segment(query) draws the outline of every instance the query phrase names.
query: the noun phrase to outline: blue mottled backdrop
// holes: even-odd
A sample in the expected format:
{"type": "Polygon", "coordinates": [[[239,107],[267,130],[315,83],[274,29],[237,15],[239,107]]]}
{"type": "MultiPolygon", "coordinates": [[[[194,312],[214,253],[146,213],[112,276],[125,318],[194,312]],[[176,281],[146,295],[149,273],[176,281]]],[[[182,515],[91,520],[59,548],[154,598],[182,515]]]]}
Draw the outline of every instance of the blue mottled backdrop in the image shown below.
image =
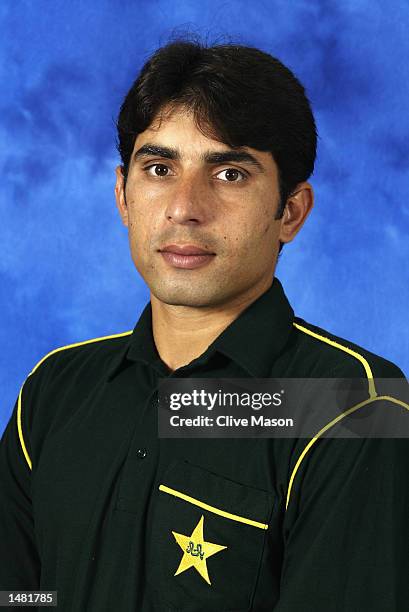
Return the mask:
{"type": "Polygon", "coordinates": [[[133,267],[128,250],[126,229],[122,226],[113,200],[114,168],[117,163],[114,122],[122,99],[149,54],[166,42],[175,29],[193,31],[213,42],[227,34],[239,43],[255,45],[284,61],[304,83],[315,113],[320,137],[316,170],[310,180],[315,190],[315,208],[295,241],[285,247],[277,269],[296,314],[397,363],[408,376],[409,228],[408,192],[409,188],[409,100],[409,5],[406,1],[346,0],[342,2],[269,0],[186,1],[44,0],[3,0],[0,6],[1,28],[1,220],[0,229],[1,251],[1,376],[0,433],[7,422],[21,384],[41,356],[60,345],[132,329],[150,293],[133,267]]]}

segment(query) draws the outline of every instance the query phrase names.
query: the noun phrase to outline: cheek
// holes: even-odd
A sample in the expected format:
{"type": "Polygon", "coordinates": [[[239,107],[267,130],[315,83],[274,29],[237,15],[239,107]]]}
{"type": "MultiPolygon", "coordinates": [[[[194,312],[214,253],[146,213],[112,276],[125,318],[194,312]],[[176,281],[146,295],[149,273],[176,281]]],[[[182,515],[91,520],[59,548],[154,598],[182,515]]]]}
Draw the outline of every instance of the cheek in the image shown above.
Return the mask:
{"type": "Polygon", "coordinates": [[[275,226],[274,211],[268,206],[264,206],[259,212],[256,219],[254,220],[253,229],[254,233],[262,239],[268,239],[274,234],[275,226]]]}
{"type": "Polygon", "coordinates": [[[266,223],[265,224],[262,232],[262,236],[264,236],[269,233],[271,232],[272,222],[272,220],[270,220],[266,223]]]}
{"type": "Polygon", "coordinates": [[[132,252],[142,261],[147,261],[158,246],[158,239],[161,235],[161,229],[158,214],[147,215],[145,211],[134,210],[130,216],[130,220],[128,230],[129,239],[132,252]]]}
{"type": "Polygon", "coordinates": [[[129,217],[129,225],[132,230],[135,231],[137,230],[141,232],[145,230],[151,223],[148,212],[146,207],[142,207],[138,201],[132,200],[128,203],[129,217]]]}
{"type": "Polygon", "coordinates": [[[274,220],[270,210],[265,209],[259,211],[251,217],[248,217],[236,226],[244,241],[251,240],[254,244],[254,240],[258,240],[266,238],[273,230],[274,220]]]}

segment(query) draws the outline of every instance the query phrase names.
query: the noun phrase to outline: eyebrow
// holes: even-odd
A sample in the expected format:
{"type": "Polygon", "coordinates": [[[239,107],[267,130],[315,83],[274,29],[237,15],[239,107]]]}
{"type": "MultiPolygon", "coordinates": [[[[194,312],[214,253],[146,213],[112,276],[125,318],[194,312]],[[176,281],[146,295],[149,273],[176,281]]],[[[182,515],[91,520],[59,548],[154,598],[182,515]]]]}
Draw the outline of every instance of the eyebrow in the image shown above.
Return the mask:
{"type": "MultiPolygon", "coordinates": [[[[261,172],[265,172],[265,169],[259,160],[250,153],[245,151],[226,150],[224,151],[207,151],[201,154],[199,160],[209,164],[221,164],[231,162],[245,163],[253,166],[261,172]]],[[[175,148],[162,146],[151,143],[146,143],[134,153],[134,161],[148,157],[157,156],[178,161],[181,161],[181,155],[178,149],[175,148]]]]}

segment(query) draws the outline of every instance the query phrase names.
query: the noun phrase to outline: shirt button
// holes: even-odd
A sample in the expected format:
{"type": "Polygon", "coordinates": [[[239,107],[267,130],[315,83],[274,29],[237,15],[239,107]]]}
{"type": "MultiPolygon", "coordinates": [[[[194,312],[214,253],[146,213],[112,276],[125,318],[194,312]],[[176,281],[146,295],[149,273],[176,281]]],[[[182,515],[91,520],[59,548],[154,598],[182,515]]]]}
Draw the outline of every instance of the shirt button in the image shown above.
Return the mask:
{"type": "Polygon", "coordinates": [[[147,449],[145,448],[139,448],[136,452],[137,457],[141,459],[146,457],[147,453],[147,449]]]}

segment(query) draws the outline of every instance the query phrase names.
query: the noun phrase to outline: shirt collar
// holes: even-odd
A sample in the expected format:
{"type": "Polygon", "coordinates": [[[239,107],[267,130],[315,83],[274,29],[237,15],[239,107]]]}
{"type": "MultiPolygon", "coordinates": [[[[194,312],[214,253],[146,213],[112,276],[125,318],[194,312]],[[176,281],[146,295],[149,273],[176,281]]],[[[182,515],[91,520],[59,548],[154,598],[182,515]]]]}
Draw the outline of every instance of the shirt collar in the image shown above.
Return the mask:
{"type": "MultiPolygon", "coordinates": [[[[294,318],[294,312],[285,294],[281,283],[278,278],[274,276],[272,284],[268,289],[245,309],[212,343],[203,354],[189,363],[185,368],[192,367],[208,360],[217,351],[232,359],[252,376],[258,378],[268,377],[272,364],[284,348],[291,332],[294,318]]],[[[153,337],[152,328],[152,313],[150,300],[146,305],[133,331],[126,344],[112,364],[108,372],[108,379],[112,379],[122,368],[126,361],[140,361],[156,369],[164,376],[169,375],[170,371],[159,356],[153,337]]]]}

